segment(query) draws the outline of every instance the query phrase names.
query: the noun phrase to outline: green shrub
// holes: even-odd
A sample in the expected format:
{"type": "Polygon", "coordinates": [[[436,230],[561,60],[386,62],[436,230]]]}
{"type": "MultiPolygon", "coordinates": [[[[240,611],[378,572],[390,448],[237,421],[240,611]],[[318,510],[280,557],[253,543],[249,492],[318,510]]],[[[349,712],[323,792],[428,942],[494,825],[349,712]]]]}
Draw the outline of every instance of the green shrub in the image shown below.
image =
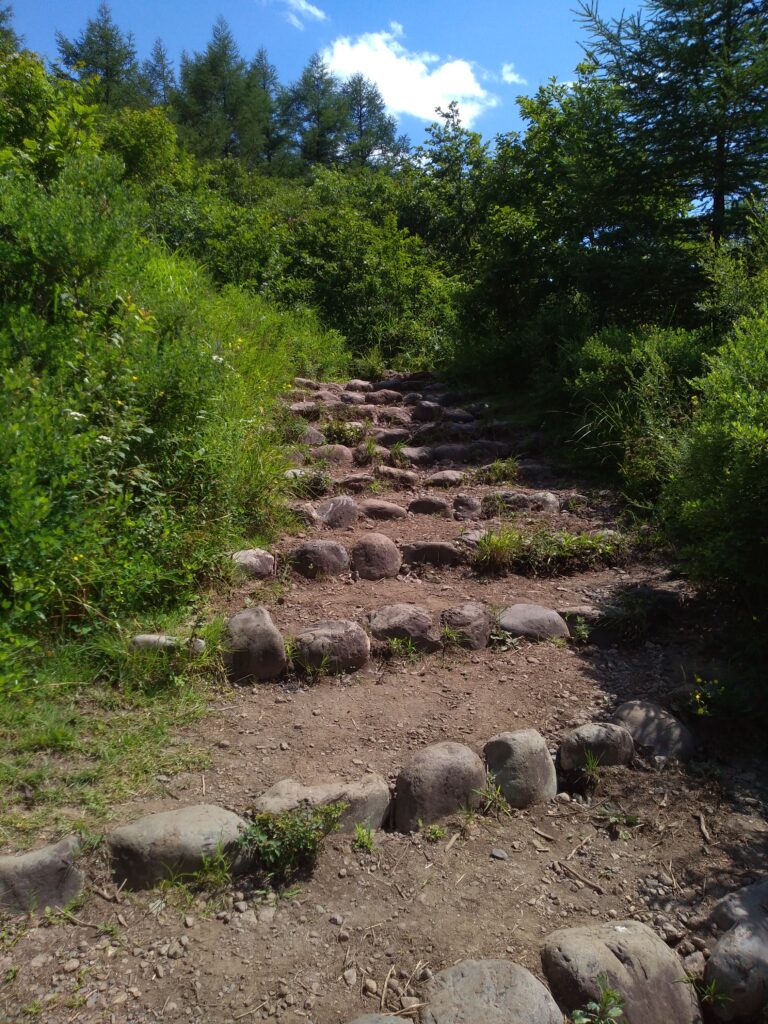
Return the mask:
{"type": "Polygon", "coordinates": [[[762,613],[768,598],[768,532],[766,516],[768,505],[768,312],[741,321],[733,338],[707,359],[707,373],[695,382],[700,393],[690,427],[685,433],[675,467],[675,475],[664,491],[662,509],[669,531],[692,575],[700,582],[730,588],[747,599],[757,615],[762,613]]]}
{"type": "Polygon", "coordinates": [[[300,806],[297,810],[275,814],[264,812],[256,814],[237,842],[238,849],[247,860],[252,870],[277,884],[285,884],[300,873],[311,871],[314,866],[323,840],[336,829],[347,805],[339,802],[312,808],[306,805],[300,806]]]}

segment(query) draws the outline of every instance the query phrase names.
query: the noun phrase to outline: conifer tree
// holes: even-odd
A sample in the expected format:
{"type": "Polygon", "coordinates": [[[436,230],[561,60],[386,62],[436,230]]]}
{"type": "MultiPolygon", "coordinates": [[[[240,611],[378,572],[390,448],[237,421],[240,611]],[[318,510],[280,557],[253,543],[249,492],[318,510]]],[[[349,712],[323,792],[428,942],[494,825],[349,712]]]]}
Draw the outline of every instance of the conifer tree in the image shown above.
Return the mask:
{"type": "Polygon", "coordinates": [[[285,109],[287,121],[296,148],[303,163],[309,165],[319,164],[331,166],[340,160],[346,133],[349,127],[348,103],[340,88],[337,80],[319,54],[313,54],[298,80],[288,91],[285,98],[285,109]]]}
{"type": "Polygon", "coordinates": [[[142,63],[142,73],[146,91],[152,103],[165,106],[169,104],[176,85],[173,63],[162,40],[158,37],[153,45],[150,58],[142,63]]]}
{"type": "Polygon", "coordinates": [[[79,79],[98,77],[100,99],[107,106],[121,106],[135,101],[139,93],[139,78],[135,44],[132,34],[122,32],[114,21],[108,4],[102,1],[98,7],[96,17],[89,19],[83,32],[76,39],[68,40],[60,31],[55,34],[63,66],[75,73],[79,79]]]}
{"type": "Polygon", "coordinates": [[[377,165],[393,161],[407,146],[406,140],[397,137],[397,122],[392,116],[387,114],[385,104],[378,87],[361,73],[355,73],[342,87],[341,91],[348,108],[349,123],[345,139],[345,153],[347,162],[353,166],[377,165]]]}

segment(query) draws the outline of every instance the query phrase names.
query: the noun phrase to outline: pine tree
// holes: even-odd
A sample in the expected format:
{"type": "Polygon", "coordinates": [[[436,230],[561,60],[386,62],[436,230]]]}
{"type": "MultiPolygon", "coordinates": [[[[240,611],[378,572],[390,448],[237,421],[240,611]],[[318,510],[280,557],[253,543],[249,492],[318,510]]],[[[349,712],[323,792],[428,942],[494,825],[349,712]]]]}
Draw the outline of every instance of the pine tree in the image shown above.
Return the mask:
{"type": "Polygon", "coordinates": [[[310,59],[298,81],[288,90],[285,99],[285,113],[289,129],[301,160],[308,165],[320,164],[330,167],[341,159],[345,137],[349,127],[349,114],[347,101],[340,88],[338,82],[320,55],[315,54],[310,59]]]}
{"type": "Polygon", "coordinates": [[[684,186],[691,201],[708,207],[707,223],[717,241],[738,223],[738,211],[745,198],[768,183],[768,0],[648,0],[643,14],[608,22],[600,18],[595,0],[581,0],[581,17],[592,35],[588,53],[623,89],[627,113],[624,123],[625,138],[642,146],[651,157],[652,170],[659,176],[673,176],[684,186]]]}
{"type": "Polygon", "coordinates": [[[281,159],[286,145],[287,137],[281,116],[281,90],[276,67],[270,62],[266,49],[260,48],[250,65],[247,74],[247,102],[244,114],[245,129],[247,133],[246,154],[250,163],[266,165],[266,169],[274,171],[282,163],[281,159]]]}
{"type": "Polygon", "coordinates": [[[133,34],[122,32],[113,20],[111,10],[107,3],[101,2],[98,7],[96,17],[88,20],[85,28],[78,38],[69,41],[60,31],[56,33],[57,44],[63,65],[82,79],[98,76],[100,99],[106,106],[121,106],[135,101],[139,93],[139,78],[133,34]]]}
{"type": "Polygon", "coordinates": [[[144,61],[142,65],[142,75],[145,85],[145,89],[150,100],[154,104],[165,106],[169,104],[173,92],[176,86],[175,74],[172,62],[163,41],[159,37],[154,43],[149,60],[144,61]]]}
{"type": "Polygon", "coordinates": [[[348,108],[349,125],[345,139],[346,160],[353,166],[376,165],[392,162],[407,149],[407,141],[396,136],[397,122],[392,116],[387,114],[385,104],[378,87],[361,73],[355,73],[342,87],[341,91],[348,108]]]}

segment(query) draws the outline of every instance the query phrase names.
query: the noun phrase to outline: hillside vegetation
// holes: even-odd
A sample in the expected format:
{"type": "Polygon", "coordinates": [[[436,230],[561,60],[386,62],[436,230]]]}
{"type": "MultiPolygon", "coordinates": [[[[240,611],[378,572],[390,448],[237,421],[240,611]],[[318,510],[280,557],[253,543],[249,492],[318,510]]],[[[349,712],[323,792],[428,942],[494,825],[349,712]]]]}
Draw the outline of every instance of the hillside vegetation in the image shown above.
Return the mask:
{"type": "Polygon", "coordinates": [[[456,105],[438,113],[421,146],[399,136],[375,86],[360,76],[340,84],[314,55],[295,84],[282,85],[264,50],[245,57],[221,20],[204,52],[185,56],[177,75],[160,40],[145,61],[103,3],[77,39],[59,38],[60,64],[49,66],[16,37],[9,8],[0,16],[0,345],[3,378],[0,447],[0,679],[16,710],[55,679],[116,678],[115,637],[189,608],[204,584],[225,572],[223,553],[235,543],[267,537],[283,516],[284,431],[276,400],[296,374],[381,373],[386,367],[436,368],[518,396],[547,415],[576,458],[614,477],[639,512],[656,520],[692,578],[744,610],[754,651],[760,650],[768,586],[765,506],[768,495],[768,224],[764,202],[768,171],[768,13],[762,3],[651,0],[645,19],[607,25],[588,7],[581,11],[589,49],[571,84],[552,81],[519,103],[526,130],[486,141],[463,126],[456,105]]]}

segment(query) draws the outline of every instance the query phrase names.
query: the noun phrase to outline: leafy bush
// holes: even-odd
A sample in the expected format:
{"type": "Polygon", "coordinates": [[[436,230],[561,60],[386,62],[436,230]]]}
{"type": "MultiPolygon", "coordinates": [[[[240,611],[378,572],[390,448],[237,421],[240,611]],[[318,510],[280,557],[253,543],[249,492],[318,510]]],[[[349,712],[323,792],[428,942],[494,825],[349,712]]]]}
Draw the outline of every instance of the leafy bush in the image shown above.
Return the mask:
{"type": "Polygon", "coordinates": [[[764,609],[768,595],[768,534],[765,511],[768,506],[768,312],[741,321],[732,339],[707,359],[707,373],[695,382],[699,395],[692,421],[683,439],[675,467],[675,475],[664,491],[662,509],[670,532],[693,576],[700,581],[732,588],[748,599],[756,613],[764,609]]]}
{"type": "Polygon", "coordinates": [[[303,804],[294,811],[273,814],[265,812],[256,814],[237,842],[238,849],[247,859],[252,870],[267,877],[276,884],[285,884],[299,873],[311,871],[314,866],[323,840],[336,829],[347,805],[339,802],[313,808],[303,804]]]}
{"type": "Polygon", "coordinates": [[[575,534],[564,531],[552,532],[544,528],[527,533],[514,527],[505,527],[497,531],[485,533],[479,540],[473,556],[474,565],[481,571],[492,572],[510,571],[526,575],[556,575],[578,572],[599,564],[616,564],[625,552],[626,544],[624,538],[613,534],[575,534]]]}

